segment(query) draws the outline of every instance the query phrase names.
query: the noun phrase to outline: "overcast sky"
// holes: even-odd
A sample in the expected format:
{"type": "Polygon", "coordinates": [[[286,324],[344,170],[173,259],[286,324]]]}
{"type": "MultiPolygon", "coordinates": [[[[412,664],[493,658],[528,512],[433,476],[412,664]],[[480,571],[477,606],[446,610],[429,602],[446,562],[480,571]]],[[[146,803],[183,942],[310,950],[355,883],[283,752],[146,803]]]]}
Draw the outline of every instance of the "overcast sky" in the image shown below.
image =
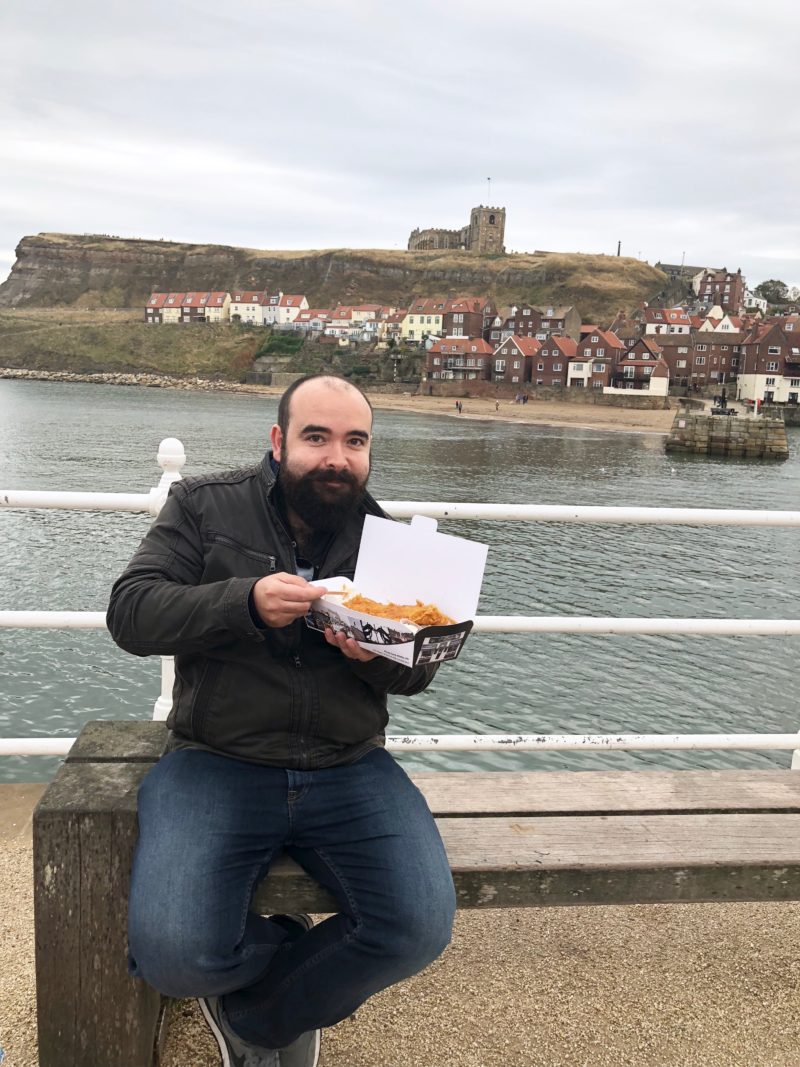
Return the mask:
{"type": "Polygon", "coordinates": [[[670,0],[492,1],[255,0],[227,11],[217,0],[27,0],[0,8],[0,280],[7,275],[20,237],[41,231],[88,232],[267,248],[404,247],[414,226],[461,227],[473,206],[488,201],[507,208],[506,248],[616,253],[648,259],[743,269],[751,286],[771,276],[800,285],[800,13],[796,0],[670,0]]]}

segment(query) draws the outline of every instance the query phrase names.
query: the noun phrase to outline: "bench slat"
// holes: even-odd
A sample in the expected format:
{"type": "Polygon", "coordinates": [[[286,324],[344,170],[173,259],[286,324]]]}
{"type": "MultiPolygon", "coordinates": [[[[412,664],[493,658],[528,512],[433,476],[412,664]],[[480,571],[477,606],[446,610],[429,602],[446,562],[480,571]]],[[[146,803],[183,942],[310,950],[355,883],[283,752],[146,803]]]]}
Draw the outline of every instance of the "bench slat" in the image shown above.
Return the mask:
{"type": "Polygon", "coordinates": [[[800,772],[788,770],[766,770],[718,771],[546,772],[420,772],[411,774],[435,815],[526,814],[583,814],[638,813],[782,811],[800,813],[800,772]]]}
{"type": "MultiPolygon", "coordinates": [[[[550,905],[710,901],[719,900],[800,900],[800,815],[700,815],[598,816],[535,818],[441,818],[437,819],[452,867],[460,907],[528,907],[550,905]]],[[[256,893],[255,908],[264,913],[292,908],[318,912],[336,910],[331,899],[287,857],[280,859],[256,893]]]]}

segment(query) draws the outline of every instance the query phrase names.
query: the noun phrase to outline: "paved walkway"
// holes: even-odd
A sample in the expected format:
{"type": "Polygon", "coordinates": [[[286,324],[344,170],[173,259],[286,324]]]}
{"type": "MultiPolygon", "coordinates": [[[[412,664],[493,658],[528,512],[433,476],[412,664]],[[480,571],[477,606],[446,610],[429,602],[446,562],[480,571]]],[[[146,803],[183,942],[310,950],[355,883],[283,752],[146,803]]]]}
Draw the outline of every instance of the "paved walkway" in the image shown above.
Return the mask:
{"type": "MultiPolygon", "coordinates": [[[[444,957],[422,975],[376,997],[353,1017],[325,1034],[320,1067],[800,1067],[800,904],[563,908],[461,913],[453,944],[444,957]]],[[[7,1053],[2,1067],[36,1067],[30,831],[30,810],[42,787],[0,785],[0,1045],[7,1053]]],[[[219,1067],[214,1045],[193,1003],[180,1003],[162,1067],[219,1067]]]]}

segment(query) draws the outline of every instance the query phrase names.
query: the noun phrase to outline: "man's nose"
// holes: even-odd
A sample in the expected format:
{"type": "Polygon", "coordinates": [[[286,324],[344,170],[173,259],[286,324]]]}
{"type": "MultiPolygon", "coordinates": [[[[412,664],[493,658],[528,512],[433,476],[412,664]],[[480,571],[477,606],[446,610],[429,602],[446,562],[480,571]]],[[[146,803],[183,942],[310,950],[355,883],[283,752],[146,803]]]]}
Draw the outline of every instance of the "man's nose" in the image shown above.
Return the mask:
{"type": "Polygon", "coordinates": [[[347,456],[343,444],[338,442],[330,442],[326,453],[325,460],[328,467],[340,469],[347,467],[348,463],[347,456]]]}

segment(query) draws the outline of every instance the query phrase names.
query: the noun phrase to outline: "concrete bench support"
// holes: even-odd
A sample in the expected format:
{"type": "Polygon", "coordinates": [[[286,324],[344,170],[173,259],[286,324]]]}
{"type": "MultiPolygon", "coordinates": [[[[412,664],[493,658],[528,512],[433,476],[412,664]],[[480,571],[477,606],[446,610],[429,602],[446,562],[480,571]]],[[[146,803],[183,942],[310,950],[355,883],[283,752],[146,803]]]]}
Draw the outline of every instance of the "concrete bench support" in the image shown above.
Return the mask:
{"type": "MultiPolygon", "coordinates": [[[[412,775],[435,815],[447,849],[460,907],[525,907],[560,905],[800,900],[800,774],[796,771],[594,772],[429,772],[412,775]]],[[[40,1067],[153,1067],[162,999],[142,982],[129,979],[126,970],[126,925],[129,875],[136,834],[136,793],[143,776],[162,753],[166,735],[163,723],[89,723],[34,812],[35,915],[40,1067]]],[[[264,913],[299,910],[322,914],[336,909],[328,895],[293,862],[283,858],[256,891],[254,907],[264,913]]]]}

